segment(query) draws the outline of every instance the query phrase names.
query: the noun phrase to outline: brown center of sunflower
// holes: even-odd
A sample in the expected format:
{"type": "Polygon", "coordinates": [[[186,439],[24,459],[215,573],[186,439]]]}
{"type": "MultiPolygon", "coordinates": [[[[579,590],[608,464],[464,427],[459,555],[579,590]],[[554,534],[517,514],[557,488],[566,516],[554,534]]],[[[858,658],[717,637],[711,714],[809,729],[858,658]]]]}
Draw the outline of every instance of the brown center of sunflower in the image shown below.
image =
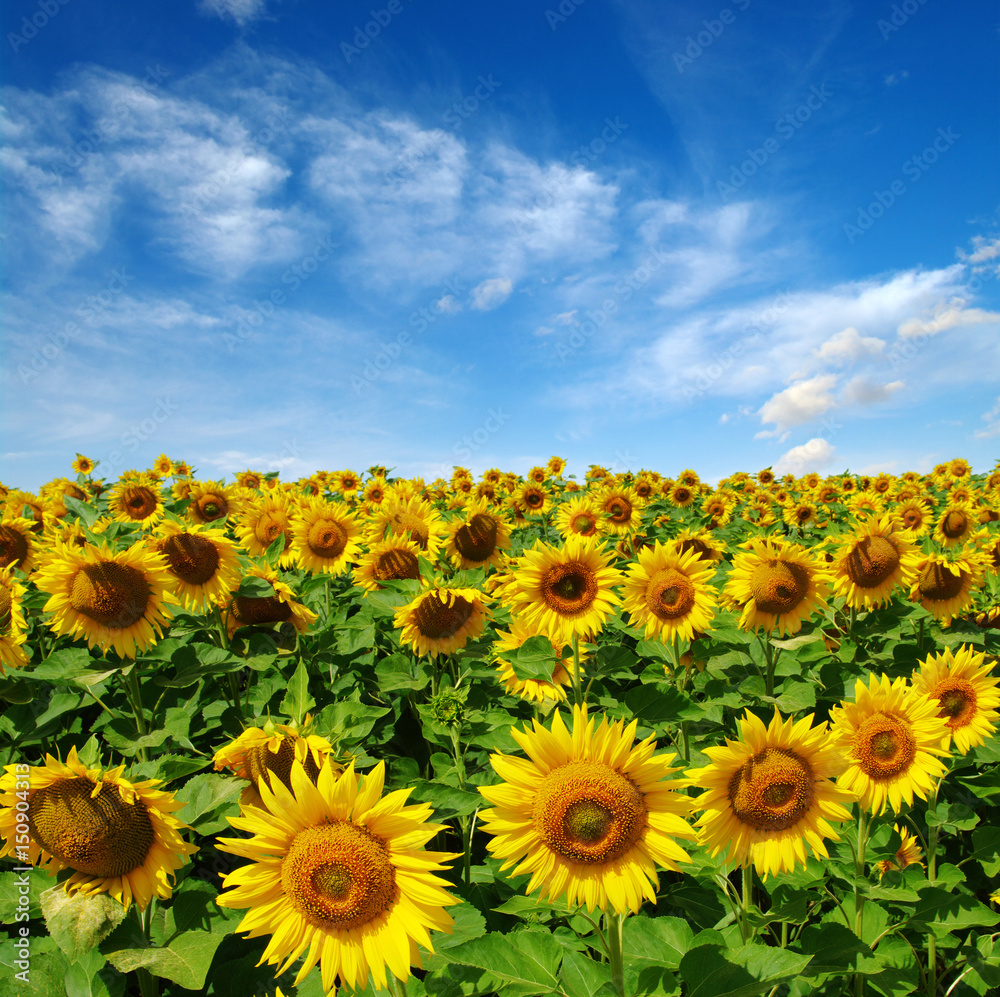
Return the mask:
{"type": "Polygon", "coordinates": [[[534,825],[542,838],[554,852],[571,861],[592,864],[606,864],[622,856],[636,845],[647,827],[648,811],[642,793],[629,778],[602,763],[581,760],[566,763],[550,772],[543,781],[535,797],[532,815],[534,825]]]}
{"type": "Polygon", "coordinates": [[[890,779],[907,770],[915,759],[917,750],[915,738],[907,723],[896,715],[879,712],[866,718],[860,726],[855,739],[855,751],[859,759],[859,765],[868,777],[876,781],[890,779]]]}
{"type": "MultiPolygon", "coordinates": [[[[250,746],[244,750],[244,762],[248,776],[256,785],[265,773],[270,773],[276,776],[287,788],[291,789],[291,768],[296,756],[294,738],[285,736],[280,742],[276,751],[272,751],[268,741],[250,746]]],[[[303,765],[306,773],[315,784],[320,772],[311,752],[307,752],[303,765]]]]}
{"type": "Polygon", "coordinates": [[[968,516],[962,510],[951,510],[944,518],[941,525],[943,535],[952,541],[960,538],[968,531],[971,526],[971,522],[968,516]]]}
{"type": "Polygon", "coordinates": [[[215,493],[211,493],[201,496],[194,504],[195,513],[203,522],[210,522],[226,516],[228,512],[228,504],[225,498],[215,493]]]}
{"type": "Polygon", "coordinates": [[[686,553],[690,551],[695,551],[702,559],[709,559],[711,556],[711,550],[705,542],[697,538],[689,538],[682,541],[679,549],[681,553],[686,553]]]}
{"type": "Polygon", "coordinates": [[[393,517],[391,523],[394,535],[407,537],[416,542],[422,550],[426,550],[429,537],[429,526],[422,518],[413,513],[402,511],[396,513],[393,517]]]}
{"type": "Polygon", "coordinates": [[[966,679],[950,678],[939,683],[931,694],[931,698],[937,698],[940,706],[938,716],[946,719],[946,726],[954,730],[967,726],[975,715],[978,701],[975,689],[966,679]]]}
{"type": "Polygon", "coordinates": [[[954,598],[961,593],[963,586],[962,575],[960,571],[952,572],[946,563],[932,562],[925,567],[921,573],[919,580],[919,589],[922,596],[933,601],[946,601],[954,598]]]}
{"type": "Polygon", "coordinates": [[[329,823],[307,828],[295,836],[281,864],[282,886],[296,912],[315,925],[342,929],[359,928],[386,913],[397,900],[398,894],[394,868],[384,841],[364,828],[344,820],[334,820],[329,823]]]}
{"type": "Polygon", "coordinates": [[[492,556],[496,549],[498,522],[492,517],[479,512],[457,530],[454,539],[455,546],[462,557],[470,561],[483,562],[492,556]]]}
{"type": "Polygon", "coordinates": [[[150,585],[142,571],[129,565],[108,561],[84,564],[75,575],[71,585],[70,604],[75,611],[104,626],[119,629],[126,629],[144,617],[151,595],[150,585]]]}
{"type": "Polygon", "coordinates": [[[419,561],[417,555],[408,550],[398,549],[381,552],[375,560],[372,569],[372,576],[377,581],[419,578],[419,561]]]}
{"type": "Polygon", "coordinates": [[[454,636],[466,623],[472,615],[475,608],[474,603],[464,598],[456,596],[449,603],[437,593],[431,593],[423,599],[414,611],[413,618],[418,629],[423,636],[432,639],[444,639],[454,636]]]}
{"type": "Polygon", "coordinates": [[[21,532],[9,525],[0,525],[0,568],[5,567],[10,564],[17,566],[21,564],[27,555],[28,551],[28,540],[21,532]]]}
{"type": "Polygon", "coordinates": [[[846,559],[845,568],[847,574],[853,583],[862,588],[875,588],[891,576],[900,564],[900,557],[897,548],[884,536],[867,536],[855,544],[846,559]]]}
{"type": "Polygon", "coordinates": [[[651,578],[646,590],[646,605],[650,612],[661,620],[673,620],[687,616],[695,604],[695,589],[689,577],[678,569],[668,568],[658,572],[651,578]]]}
{"type": "Polygon", "coordinates": [[[194,585],[203,585],[213,578],[219,566],[220,560],[219,552],[215,544],[208,538],[195,534],[184,533],[167,536],[160,549],[167,559],[171,572],[184,582],[194,585]]]}
{"type": "Polygon", "coordinates": [[[259,518],[254,528],[255,537],[260,541],[265,548],[269,547],[280,535],[284,534],[284,549],[287,550],[290,545],[291,539],[286,531],[289,524],[287,517],[283,514],[270,512],[265,512],[259,518]]]}
{"type": "Polygon", "coordinates": [[[134,521],[144,520],[155,512],[157,505],[157,496],[151,489],[144,486],[132,486],[125,489],[121,498],[121,506],[126,515],[134,521]]]}
{"type": "Polygon", "coordinates": [[[586,612],[595,600],[598,590],[597,579],[586,565],[576,562],[555,565],[545,575],[541,588],[541,594],[547,605],[561,615],[574,615],[586,612]]]}
{"type": "Polygon", "coordinates": [[[597,519],[592,513],[579,513],[573,520],[572,525],[575,532],[583,536],[590,536],[597,532],[597,519]]]}
{"type": "Polygon", "coordinates": [[[750,588],[757,610],[776,615],[789,612],[797,607],[807,595],[810,579],[809,573],[806,568],[798,564],[776,559],[764,559],[753,571],[750,581],[750,588]]]}
{"type": "Polygon", "coordinates": [[[728,786],[728,794],[734,815],[744,824],[761,831],[781,831],[793,827],[813,805],[815,779],[811,766],[807,760],[790,749],[767,747],[744,763],[733,775],[728,786]]]}
{"type": "Polygon", "coordinates": [[[121,797],[118,786],[102,782],[97,796],[91,796],[96,784],[88,778],[80,777],[63,780],[38,790],[30,796],[28,818],[32,837],[49,853],[79,872],[100,877],[122,876],[143,864],[156,836],[144,803],[137,798],[134,803],[126,803],[121,797]]]}
{"type": "Polygon", "coordinates": [[[921,510],[913,507],[908,507],[902,511],[902,519],[908,529],[914,529],[919,527],[923,521],[923,514],[921,510]]]}
{"type": "Polygon", "coordinates": [[[614,496],[605,503],[604,509],[609,520],[616,525],[626,525],[630,523],[633,509],[632,504],[624,496],[614,496]]]}
{"type": "Polygon", "coordinates": [[[9,589],[0,583],[0,634],[8,634],[10,629],[12,600],[12,595],[9,589]]]}
{"type": "Polygon", "coordinates": [[[233,613],[238,623],[242,626],[258,624],[268,624],[282,622],[290,618],[292,614],[292,606],[287,602],[281,601],[277,596],[257,597],[236,596],[233,602],[233,613]]]}
{"type": "Polygon", "coordinates": [[[341,524],[333,520],[327,519],[320,519],[309,527],[307,534],[307,544],[312,554],[320,558],[335,559],[343,554],[347,546],[349,539],[347,532],[341,524]]]}
{"type": "Polygon", "coordinates": [[[523,500],[526,506],[531,509],[537,509],[543,507],[545,502],[545,493],[536,488],[526,489],[523,496],[523,500]]]}
{"type": "Polygon", "coordinates": [[[676,504],[684,504],[690,501],[692,497],[690,490],[685,487],[679,487],[674,489],[673,497],[676,504]]]}

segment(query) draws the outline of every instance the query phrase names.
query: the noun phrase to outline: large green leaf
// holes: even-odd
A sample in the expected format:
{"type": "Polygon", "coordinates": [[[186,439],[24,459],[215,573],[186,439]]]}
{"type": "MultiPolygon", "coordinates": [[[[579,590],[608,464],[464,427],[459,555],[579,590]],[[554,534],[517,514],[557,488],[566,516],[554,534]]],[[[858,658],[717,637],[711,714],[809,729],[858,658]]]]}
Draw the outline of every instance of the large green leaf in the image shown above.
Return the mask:
{"type": "Polygon", "coordinates": [[[802,975],[812,956],[752,943],[748,943],[738,950],[728,950],[718,945],[702,945],[688,952],[680,962],[680,975],[686,986],[685,997],[756,997],[781,984],[792,981],[802,975]]]}
{"type": "Polygon", "coordinates": [[[288,690],[282,701],[281,708],[282,712],[293,719],[298,724],[302,723],[306,714],[316,703],[315,699],[309,694],[309,673],[305,661],[300,659],[296,668],[288,684],[288,690]]]}
{"type": "Polygon", "coordinates": [[[105,893],[88,896],[79,893],[68,895],[60,885],[43,892],[39,898],[48,932],[71,962],[76,960],[96,947],[126,917],[123,905],[105,893]]]}
{"type": "Polygon", "coordinates": [[[225,816],[239,816],[238,798],[248,784],[234,777],[213,773],[207,773],[193,777],[175,793],[177,799],[186,803],[175,815],[203,835],[232,830],[225,816]]]}
{"type": "Polygon", "coordinates": [[[563,949],[549,932],[529,929],[505,935],[493,934],[468,942],[449,951],[448,958],[450,963],[473,968],[481,971],[509,996],[537,997],[558,992],[559,986],[558,975],[563,949]]]}

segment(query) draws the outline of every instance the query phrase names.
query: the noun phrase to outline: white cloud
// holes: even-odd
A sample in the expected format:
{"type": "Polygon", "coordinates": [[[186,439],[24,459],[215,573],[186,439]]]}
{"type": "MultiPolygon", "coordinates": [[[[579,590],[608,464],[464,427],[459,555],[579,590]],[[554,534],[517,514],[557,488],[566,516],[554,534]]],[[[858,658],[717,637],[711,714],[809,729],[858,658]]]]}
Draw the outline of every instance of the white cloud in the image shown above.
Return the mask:
{"type": "Polygon", "coordinates": [[[563,325],[570,325],[575,324],[578,311],[578,309],[573,309],[555,315],[553,320],[557,323],[563,325]]]}
{"type": "Polygon", "coordinates": [[[202,14],[216,16],[221,19],[232,18],[240,27],[265,15],[266,9],[264,0],[200,0],[198,9],[202,14]]]}
{"type": "Polygon", "coordinates": [[[447,314],[454,314],[459,312],[463,309],[461,305],[452,294],[446,294],[435,303],[434,308],[439,312],[447,314]]]}
{"type": "Polygon", "coordinates": [[[980,439],[985,439],[1000,436],[1000,396],[998,396],[997,402],[992,409],[982,416],[983,420],[988,423],[987,427],[974,433],[975,438],[980,439]]]}
{"type": "Polygon", "coordinates": [[[789,428],[806,423],[822,415],[834,407],[836,403],[832,393],[838,379],[836,375],[828,374],[801,381],[776,394],[763,405],[758,413],[763,424],[776,423],[775,431],[762,432],[759,436],[773,436],[789,428]]]}
{"type": "Polygon", "coordinates": [[[866,406],[883,402],[887,400],[904,387],[904,382],[899,380],[885,384],[879,384],[864,376],[858,376],[848,383],[843,390],[842,401],[851,404],[866,406]]]}
{"type": "Polygon", "coordinates": [[[817,357],[822,360],[847,363],[853,363],[865,357],[881,353],[885,346],[885,341],[876,337],[862,337],[856,328],[849,326],[834,335],[824,342],[816,352],[817,357]]]}
{"type": "Polygon", "coordinates": [[[973,253],[967,254],[962,250],[958,250],[958,257],[967,264],[971,264],[974,272],[984,272],[988,270],[994,270],[1000,275],[1000,264],[993,263],[1000,255],[1000,238],[987,239],[982,236],[977,236],[972,239],[973,253]]]}
{"type": "Polygon", "coordinates": [[[991,312],[978,308],[965,308],[963,299],[955,299],[949,306],[938,309],[932,319],[926,320],[912,318],[902,323],[898,329],[899,337],[910,338],[921,335],[934,335],[952,328],[987,323],[1000,323],[1000,313],[991,312]]]}
{"type": "Polygon", "coordinates": [[[493,278],[484,281],[473,289],[471,307],[477,310],[486,311],[494,309],[506,301],[512,292],[513,284],[509,278],[493,278]]]}
{"type": "Polygon", "coordinates": [[[884,83],[888,86],[894,86],[899,84],[909,78],[909,73],[906,69],[902,71],[888,74],[884,78],[884,83]]]}
{"type": "Polygon", "coordinates": [[[800,476],[808,472],[824,470],[830,463],[836,448],[823,438],[813,438],[804,444],[790,449],[775,462],[772,469],[777,476],[790,473],[800,476]]]}

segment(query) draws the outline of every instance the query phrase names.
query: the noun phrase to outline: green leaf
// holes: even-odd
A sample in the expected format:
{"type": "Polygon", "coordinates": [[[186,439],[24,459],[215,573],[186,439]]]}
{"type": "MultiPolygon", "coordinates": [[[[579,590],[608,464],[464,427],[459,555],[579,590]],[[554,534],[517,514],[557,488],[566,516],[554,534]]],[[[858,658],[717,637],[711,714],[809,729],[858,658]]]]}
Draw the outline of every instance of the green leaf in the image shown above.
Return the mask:
{"type": "Polygon", "coordinates": [[[702,707],[692,701],[690,697],[672,687],[667,688],[664,692],[654,692],[651,686],[638,686],[631,689],[624,697],[624,703],[641,726],[654,730],[661,731],[667,726],[676,727],[679,720],[696,720],[701,718],[703,714],[702,707]]]}
{"type": "Polygon", "coordinates": [[[0,975],[0,997],[54,997],[65,994],[64,982],[69,965],[65,956],[58,948],[53,940],[47,937],[31,937],[29,954],[27,961],[30,965],[27,971],[20,964],[19,952],[11,942],[0,946],[0,963],[5,969],[0,975]],[[26,973],[19,980],[14,973],[26,973]]]}
{"type": "Polygon", "coordinates": [[[288,690],[281,704],[282,712],[293,719],[297,724],[301,724],[306,714],[316,703],[315,699],[309,694],[309,673],[304,660],[300,659],[296,668],[289,682],[288,690]]]}
{"type": "Polygon", "coordinates": [[[933,928],[948,931],[956,931],[978,926],[992,927],[1000,920],[1000,916],[970,896],[951,892],[935,887],[929,887],[920,892],[920,901],[916,904],[912,915],[915,922],[926,924],[933,928]]]}
{"type": "MultiPolygon", "coordinates": [[[[271,583],[265,579],[255,575],[249,575],[242,578],[236,596],[248,598],[268,598],[276,596],[276,592],[271,583]]],[[[283,542],[282,537],[274,543],[283,542]]]]}
{"type": "Polygon", "coordinates": [[[264,559],[270,566],[273,570],[277,568],[281,557],[285,550],[286,542],[286,537],[283,530],[269,546],[263,555],[264,559]]]}
{"type": "Polygon", "coordinates": [[[245,781],[221,774],[210,773],[194,776],[174,795],[186,804],[174,814],[180,819],[190,825],[202,835],[213,834],[223,830],[228,831],[232,828],[224,816],[237,816],[239,811],[238,798],[247,785],[245,781]]]}
{"type": "Polygon", "coordinates": [[[449,962],[481,970],[502,989],[505,995],[523,995],[527,997],[539,997],[557,992],[559,984],[558,972],[563,949],[548,931],[526,929],[506,935],[490,934],[452,949],[448,953],[449,962]]]}
{"type": "Polygon", "coordinates": [[[981,865],[986,876],[991,879],[996,877],[1000,871],[1000,827],[992,826],[984,826],[975,830],[972,835],[972,840],[974,848],[973,856],[981,865]]]}
{"type": "Polygon", "coordinates": [[[647,965],[663,967],[675,971],[679,969],[681,960],[690,947],[695,933],[687,921],[673,917],[652,918],[639,916],[626,919],[623,930],[623,945],[626,965],[637,974],[647,965]]]}
{"type": "Polygon", "coordinates": [[[801,975],[813,956],[795,953],[788,950],[750,943],[734,951],[715,945],[702,945],[685,954],[680,965],[680,974],[687,986],[685,990],[686,997],[756,997],[781,984],[793,981],[801,975]]]}
{"type": "Polygon", "coordinates": [[[60,885],[44,891],[39,898],[46,925],[50,935],[72,963],[96,947],[126,917],[123,905],[105,893],[86,896],[79,893],[68,895],[60,885]]]}
{"type": "Polygon", "coordinates": [[[934,809],[928,809],[926,816],[927,826],[936,826],[954,832],[969,830],[976,826],[979,822],[979,817],[968,807],[959,803],[953,803],[939,802],[934,809]]]}
{"type": "Polygon", "coordinates": [[[441,783],[422,780],[414,780],[409,783],[414,787],[412,801],[431,804],[434,810],[433,818],[435,822],[442,822],[457,816],[465,816],[489,805],[480,794],[448,786],[441,783]]]}
{"type": "Polygon", "coordinates": [[[591,958],[571,950],[564,951],[559,977],[559,982],[562,992],[568,997],[595,997],[603,986],[611,987],[611,971],[609,965],[600,963],[591,958]]]}
{"type": "Polygon", "coordinates": [[[403,689],[420,689],[426,687],[429,681],[429,676],[426,670],[407,655],[399,654],[393,654],[379,661],[376,665],[376,672],[379,682],[379,688],[382,693],[397,691],[403,689]]]}
{"type": "Polygon", "coordinates": [[[170,735],[168,731],[159,729],[140,736],[136,732],[134,718],[119,717],[110,721],[103,730],[104,739],[111,747],[125,755],[129,756],[136,755],[141,749],[157,747],[165,742],[170,735]]]}
{"type": "Polygon", "coordinates": [[[64,504],[68,510],[74,513],[77,517],[83,521],[86,527],[91,527],[99,517],[100,513],[94,506],[68,495],[64,494],[62,497],[64,504]]]}
{"type": "Polygon", "coordinates": [[[0,872],[0,924],[13,925],[42,916],[39,900],[42,893],[51,887],[55,878],[41,869],[33,868],[29,871],[22,870],[17,871],[6,865],[0,872]],[[26,887],[26,892],[21,891],[26,887]]]}
{"type": "Polygon", "coordinates": [[[812,957],[806,974],[813,976],[832,974],[845,975],[849,973],[877,974],[884,968],[870,948],[842,923],[822,923],[805,926],[795,947],[804,954],[812,957]]]}
{"type": "Polygon", "coordinates": [[[556,664],[556,658],[551,640],[547,636],[537,635],[528,638],[519,648],[503,652],[504,659],[509,661],[517,678],[522,681],[529,680],[551,682],[556,664]]]}

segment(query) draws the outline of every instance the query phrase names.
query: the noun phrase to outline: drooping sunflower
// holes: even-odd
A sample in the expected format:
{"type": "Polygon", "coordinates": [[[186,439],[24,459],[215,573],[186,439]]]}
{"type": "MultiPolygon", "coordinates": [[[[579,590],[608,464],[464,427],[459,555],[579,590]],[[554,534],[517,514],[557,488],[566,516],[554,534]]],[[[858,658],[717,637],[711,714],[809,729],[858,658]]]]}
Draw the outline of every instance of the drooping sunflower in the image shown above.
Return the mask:
{"type": "Polygon", "coordinates": [[[830,742],[826,721],[812,727],[813,714],[796,721],[790,717],[784,721],[776,709],[768,727],[748,710],[740,723],[741,740],[703,749],[712,764],[687,772],[692,784],[706,790],[695,800],[695,808],[704,812],[697,822],[700,840],[715,856],[725,850],[725,860],[745,866],[752,862],[763,879],[772,873],[789,872],[807,861],[806,844],[815,856],[828,857],[824,839],[840,840],[829,821],[850,820],[850,812],[842,805],[856,798],[831,781],[845,768],[841,754],[830,742]]]}
{"type": "Polygon", "coordinates": [[[655,902],[658,865],[676,872],[688,856],[675,839],[694,840],[695,834],[686,820],[692,803],[682,792],[689,780],[669,778],[680,769],[671,766],[674,754],[655,755],[654,736],[635,744],[637,721],[609,723],[603,716],[598,727],[583,707],[573,707],[572,730],[567,730],[559,710],[554,713],[550,730],[533,720],[533,731],[511,728],[511,734],[528,756],[527,760],[496,753],[489,760],[503,783],[478,789],[493,808],[480,813],[483,828],[493,836],[486,849],[503,861],[502,871],[516,865],[511,875],[532,874],[527,893],[540,889],[550,902],[565,896],[569,905],[585,904],[589,912],[594,909],[637,912],[644,899],[655,902]]]}
{"type": "Polygon", "coordinates": [[[973,505],[951,502],[943,509],[937,521],[933,535],[935,540],[944,547],[951,547],[965,543],[979,526],[979,519],[978,512],[973,505]]]}
{"type": "Polygon", "coordinates": [[[427,822],[433,812],[427,804],[405,805],[410,789],[398,790],[383,797],[384,762],[359,781],[352,764],[338,776],[329,764],[323,766],[315,786],[298,762],[292,764],[289,789],[277,779],[260,790],[266,808],[248,808],[244,817],[228,819],[239,830],[252,833],[253,838],[221,839],[220,849],[252,861],[225,877],[218,903],[225,908],[250,908],[237,929],[252,938],[272,935],[260,961],[278,965],[277,977],[305,953],[296,986],[319,961],[324,991],[332,991],[338,980],[355,991],[364,989],[371,975],[377,987],[387,987],[387,971],[405,983],[412,966],[421,966],[418,943],[433,952],[429,930],[450,933],[454,922],[443,908],[457,902],[444,888],[447,882],[437,875],[456,854],[426,851],[424,845],[445,826],[427,822]]]}
{"type": "Polygon", "coordinates": [[[642,524],[641,508],[642,503],[634,489],[627,486],[616,486],[612,485],[603,489],[594,496],[594,500],[602,512],[601,524],[604,531],[617,536],[625,536],[639,530],[642,524]]]}
{"type": "Polygon", "coordinates": [[[19,516],[0,519],[0,568],[11,566],[17,568],[26,574],[30,574],[34,568],[37,541],[33,528],[34,524],[32,520],[19,516]]]}
{"type": "Polygon", "coordinates": [[[373,543],[367,552],[361,555],[357,566],[352,573],[354,584],[368,592],[376,591],[382,587],[380,583],[393,580],[416,579],[420,577],[419,559],[423,553],[416,541],[403,537],[390,537],[384,541],[373,543]]]}
{"type": "Polygon", "coordinates": [[[696,530],[684,529],[677,534],[670,543],[679,553],[686,553],[692,551],[705,561],[716,565],[724,559],[725,551],[725,543],[716,536],[709,530],[696,530]]]}
{"type": "Polygon", "coordinates": [[[555,523],[557,529],[564,539],[572,535],[583,537],[598,537],[602,531],[601,510],[593,495],[585,493],[578,497],[564,501],[556,508],[555,523]]]}
{"type": "Polygon", "coordinates": [[[487,504],[476,501],[467,506],[462,517],[449,524],[450,534],[446,550],[447,554],[458,568],[465,569],[491,565],[498,567],[504,560],[504,551],[510,547],[510,529],[504,517],[488,508],[487,504]]]}
{"type": "Polygon", "coordinates": [[[0,568],[0,675],[4,674],[5,668],[21,668],[29,662],[23,648],[26,641],[26,626],[21,602],[27,590],[13,573],[14,569],[11,564],[0,568]]]}
{"type": "Polygon", "coordinates": [[[155,525],[163,517],[163,498],[159,483],[155,478],[147,474],[142,474],[134,478],[122,476],[109,493],[109,513],[117,522],[136,523],[144,527],[155,525]]]}
{"type": "Polygon", "coordinates": [[[391,538],[399,540],[406,539],[414,541],[420,549],[421,554],[433,562],[437,557],[445,537],[445,528],[441,516],[428,501],[415,496],[408,498],[388,498],[373,514],[367,536],[369,547],[391,538]]]}
{"type": "Polygon", "coordinates": [[[963,556],[947,556],[931,553],[919,558],[916,565],[916,578],[909,594],[910,601],[917,602],[941,620],[949,620],[971,604],[974,592],[982,582],[985,566],[981,553],[976,552],[963,556]]]}
{"type": "Polygon", "coordinates": [[[848,767],[838,779],[838,784],[858,795],[861,807],[880,815],[889,803],[897,813],[905,800],[911,806],[915,794],[924,800],[946,770],[939,758],[948,754],[943,746],[948,735],[943,720],[938,715],[938,703],[911,688],[901,676],[892,682],[884,675],[877,679],[871,672],[867,683],[859,677],[855,684],[855,701],[842,703],[831,710],[833,741],[847,759],[848,767]]]}
{"type": "Polygon", "coordinates": [[[356,519],[345,504],[327,502],[320,498],[304,499],[299,505],[293,518],[292,547],[297,563],[304,569],[312,573],[340,574],[346,571],[351,563],[357,560],[361,546],[361,529],[356,519]]]}
{"type": "Polygon", "coordinates": [[[292,589],[278,578],[278,572],[265,565],[257,565],[249,568],[243,576],[261,578],[272,586],[275,594],[257,597],[236,595],[237,585],[232,596],[221,608],[230,638],[240,627],[290,622],[301,635],[319,617],[304,605],[298,602],[292,589]]]}
{"type": "Polygon", "coordinates": [[[975,652],[971,646],[962,645],[954,655],[948,647],[940,654],[928,656],[911,678],[913,689],[926,695],[938,705],[938,714],[944,721],[949,739],[954,742],[955,750],[964,757],[973,747],[981,744],[997,730],[993,721],[1000,719],[996,709],[1000,704],[1000,678],[991,674],[992,665],[986,662],[984,652],[975,652]]]}
{"type": "Polygon", "coordinates": [[[514,571],[516,587],[510,595],[512,614],[523,614],[526,623],[548,636],[559,646],[570,644],[574,636],[585,639],[599,632],[620,600],[612,588],[621,581],[621,575],[610,563],[612,555],[594,540],[570,535],[561,550],[537,539],[532,547],[523,552],[514,571]]]}
{"type": "Polygon", "coordinates": [[[161,779],[133,783],[122,777],[124,766],[102,772],[100,768],[86,768],[72,747],[64,764],[47,753],[44,766],[32,766],[26,775],[18,765],[8,765],[0,781],[0,836],[6,841],[0,855],[14,857],[22,864],[38,865],[53,873],[70,868],[74,873],[62,883],[65,890],[86,895],[107,893],[128,909],[133,902],[143,911],[153,897],[170,898],[174,874],[198,848],[185,843],[179,832],[188,826],[172,815],[184,805],[170,793],[155,790],[161,779]],[[20,839],[25,792],[30,840],[26,847],[20,839]]]}
{"type": "Polygon", "coordinates": [[[808,550],[798,545],[773,538],[754,538],[741,545],[747,552],[736,554],[725,592],[733,602],[744,607],[739,626],[748,630],[776,630],[779,636],[797,633],[805,619],[825,605],[830,582],[828,573],[808,550]]]}
{"type": "Polygon", "coordinates": [[[459,650],[472,638],[480,636],[485,632],[485,623],[490,614],[486,604],[491,598],[475,588],[434,588],[419,595],[395,613],[394,626],[401,631],[401,641],[408,643],[418,655],[434,656],[459,650]]]}
{"type": "Polygon", "coordinates": [[[899,586],[909,588],[915,578],[918,555],[917,548],[905,538],[906,534],[895,530],[895,517],[887,514],[877,518],[863,519],[856,523],[855,530],[842,541],[835,552],[831,568],[834,578],[834,588],[836,593],[845,597],[848,608],[868,610],[889,603],[893,592],[899,586]]]}
{"type": "Polygon", "coordinates": [[[186,513],[195,523],[203,525],[218,520],[225,520],[239,511],[239,503],[233,488],[220,481],[191,481],[188,496],[191,500],[186,513]]]}
{"type": "Polygon", "coordinates": [[[253,557],[261,557],[278,538],[284,536],[284,547],[278,562],[284,569],[295,563],[296,553],[291,549],[292,539],[292,520],[297,510],[291,498],[281,493],[272,492],[245,506],[239,518],[236,533],[244,549],[253,557]]]}
{"type": "Polygon", "coordinates": [[[196,525],[183,526],[171,520],[164,520],[149,539],[148,546],[162,556],[174,580],[172,589],[184,606],[194,612],[207,611],[240,583],[241,569],[235,542],[226,537],[220,530],[196,525]]]}
{"type": "Polygon", "coordinates": [[[174,578],[161,555],[137,545],[115,553],[105,542],[97,546],[63,547],[34,575],[38,589],[51,594],[43,609],[53,615],[48,625],[58,633],[86,639],[89,647],[113,648],[120,657],[131,658],[153,645],[169,622],[170,605],[178,601],[173,592],[174,578]]]}
{"type": "Polygon", "coordinates": [[[538,632],[525,624],[523,620],[516,616],[512,619],[510,633],[497,629],[496,634],[499,639],[492,647],[499,679],[507,693],[538,704],[548,701],[563,702],[566,698],[566,688],[571,687],[573,680],[572,671],[573,667],[572,657],[562,658],[562,649],[552,644],[552,674],[551,681],[518,678],[511,663],[500,655],[521,647],[530,637],[539,636],[538,632]]]}
{"type": "Polygon", "coordinates": [[[893,828],[900,836],[901,844],[891,859],[880,860],[875,863],[875,867],[879,870],[880,881],[888,871],[901,871],[911,865],[918,864],[923,868],[922,855],[922,850],[916,837],[911,833],[907,827],[894,823],[893,828]]]}
{"type": "Polygon", "coordinates": [[[668,643],[675,638],[692,641],[695,631],[709,631],[718,603],[710,583],[715,571],[714,563],[702,559],[693,549],[683,554],[657,540],[653,547],[644,547],[638,551],[637,560],[629,565],[623,585],[623,608],[628,611],[635,625],[645,624],[645,638],[649,641],[655,634],[668,643]]]}

